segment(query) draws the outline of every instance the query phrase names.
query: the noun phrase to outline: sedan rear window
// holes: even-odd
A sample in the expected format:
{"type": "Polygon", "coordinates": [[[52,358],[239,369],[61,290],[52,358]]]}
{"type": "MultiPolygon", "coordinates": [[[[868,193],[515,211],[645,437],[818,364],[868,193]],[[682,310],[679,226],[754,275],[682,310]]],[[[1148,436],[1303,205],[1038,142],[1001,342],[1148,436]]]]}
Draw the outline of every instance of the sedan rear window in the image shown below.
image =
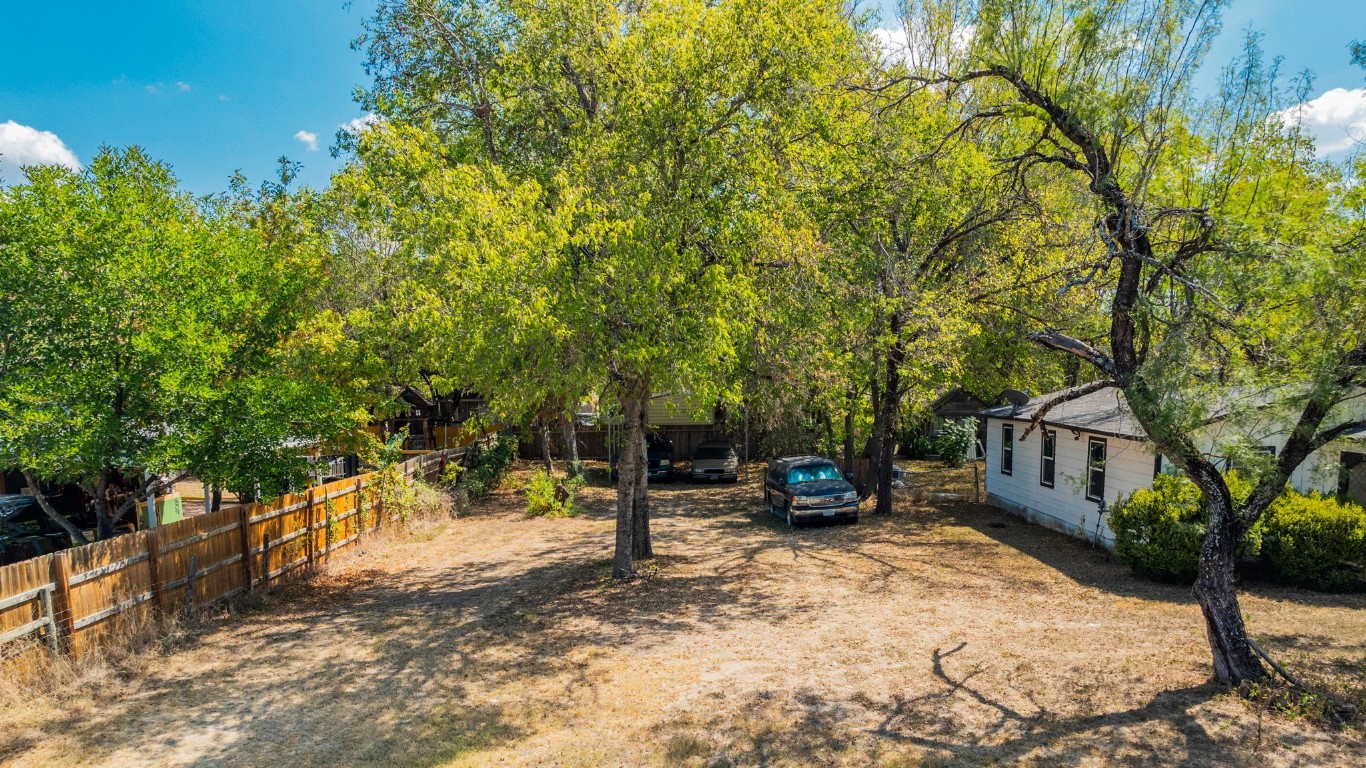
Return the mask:
{"type": "Polygon", "coordinates": [[[831,464],[821,464],[797,467],[790,470],[788,476],[788,484],[795,484],[820,480],[839,480],[844,479],[838,468],[831,464]]]}

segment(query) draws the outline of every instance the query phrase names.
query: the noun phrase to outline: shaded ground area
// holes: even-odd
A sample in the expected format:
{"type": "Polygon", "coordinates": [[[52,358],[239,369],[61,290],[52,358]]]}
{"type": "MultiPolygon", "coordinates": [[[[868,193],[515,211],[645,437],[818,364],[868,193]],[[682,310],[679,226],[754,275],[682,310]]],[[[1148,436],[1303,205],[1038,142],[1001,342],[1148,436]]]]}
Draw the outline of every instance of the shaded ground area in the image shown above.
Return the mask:
{"type": "MultiPolygon", "coordinates": [[[[1084,544],[970,503],[929,506],[908,495],[893,515],[846,526],[789,531],[763,512],[757,483],[728,486],[671,485],[652,488],[657,558],[648,578],[620,587],[609,582],[613,491],[587,488],[584,515],[570,519],[529,519],[520,513],[520,494],[506,489],[471,515],[401,536],[337,564],[312,584],[270,597],[262,605],[197,629],[177,649],[43,702],[0,712],[0,762],[22,765],[198,766],[337,765],[781,766],[786,765],[1361,765],[1366,749],[1357,732],[1329,731],[1267,715],[1208,686],[1208,659],[1200,618],[1186,588],[1143,583],[1084,544]]],[[[1297,667],[1360,676],[1366,671],[1366,599],[1256,586],[1243,602],[1254,634],[1297,667]]],[[[961,490],[971,469],[944,481],[961,490]]]]}

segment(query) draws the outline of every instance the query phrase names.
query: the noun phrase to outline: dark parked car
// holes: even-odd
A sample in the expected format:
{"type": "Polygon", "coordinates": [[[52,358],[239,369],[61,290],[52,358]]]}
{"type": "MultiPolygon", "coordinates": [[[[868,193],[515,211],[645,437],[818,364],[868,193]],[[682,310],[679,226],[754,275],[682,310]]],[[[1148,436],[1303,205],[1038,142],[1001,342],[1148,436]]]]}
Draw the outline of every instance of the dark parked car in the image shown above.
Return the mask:
{"type": "MultiPolygon", "coordinates": [[[[672,478],[673,468],[672,460],[673,448],[673,442],[655,433],[647,433],[647,448],[648,468],[647,472],[649,480],[667,480],[672,478]]],[[[620,454],[613,454],[611,474],[613,482],[617,479],[616,465],[620,459],[620,454]]]]}
{"type": "Polygon", "coordinates": [[[52,552],[69,548],[71,543],[70,537],[59,525],[46,515],[33,497],[24,495],[0,495],[0,564],[9,564],[52,552]]]}
{"type": "Polygon", "coordinates": [[[692,459],[689,476],[694,481],[722,481],[734,483],[738,478],[738,457],[733,447],[727,442],[714,441],[700,443],[695,450],[692,459]]]}
{"type": "Polygon", "coordinates": [[[858,493],[835,464],[830,460],[813,456],[802,456],[771,460],[765,475],[765,500],[771,513],[784,518],[790,526],[804,521],[835,518],[857,523],[859,508],[858,493]]]}

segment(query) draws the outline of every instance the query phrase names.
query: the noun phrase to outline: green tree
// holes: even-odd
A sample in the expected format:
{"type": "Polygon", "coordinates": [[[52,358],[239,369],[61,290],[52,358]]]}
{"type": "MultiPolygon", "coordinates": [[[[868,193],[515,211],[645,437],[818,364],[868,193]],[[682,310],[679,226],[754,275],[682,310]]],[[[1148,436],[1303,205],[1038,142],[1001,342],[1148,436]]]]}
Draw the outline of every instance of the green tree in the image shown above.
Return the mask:
{"type": "Polygon", "coordinates": [[[759,302],[754,266],[809,247],[805,218],[783,181],[786,150],[802,139],[813,96],[833,83],[855,41],[840,4],[829,0],[611,3],[609,2],[383,2],[363,41],[377,82],[362,100],[386,121],[358,138],[364,172],[355,175],[355,197],[392,220],[405,246],[421,254],[420,284],[447,349],[445,371],[518,414],[597,391],[621,401],[630,442],[620,466],[615,577],[634,575],[633,559],[652,555],[644,462],[647,407],[650,392],[685,390],[709,400],[726,393],[759,302]]]}
{"type": "Polygon", "coordinates": [[[1205,619],[1217,679],[1234,684],[1259,679],[1265,673],[1249,642],[1234,588],[1235,547],[1310,453],[1356,425],[1339,406],[1364,379],[1366,352],[1360,285],[1364,259],[1338,256],[1351,216],[1334,196],[1336,172],[1315,162],[1306,139],[1274,116],[1285,104],[1254,42],[1225,76],[1223,93],[1203,110],[1192,99],[1189,81],[1218,26],[1218,2],[1076,2],[1069,0],[986,0],[970,3],[935,3],[927,17],[963,19],[976,33],[963,58],[907,78],[908,89],[968,87],[983,104],[976,120],[1008,120],[1032,136],[1027,150],[1008,159],[1020,177],[1035,186],[1062,168],[1088,196],[1097,237],[1082,285],[1104,289],[1109,330],[1102,344],[1093,344],[1048,326],[1030,335],[1035,342],[1081,359],[1104,378],[1076,393],[1118,387],[1156,448],[1191,478],[1204,496],[1207,525],[1195,588],[1205,619]],[[1241,391],[1264,391],[1294,426],[1287,443],[1245,502],[1235,504],[1224,479],[1190,435],[1241,391]]]}
{"type": "Polygon", "coordinates": [[[40,479],[79,484],[94,501],[100,538],[109,536],[139,500],[164,491],[186,472],[198,471],[209,481],[243,489],[283,490],[289,480],[272,481],[302,463],[298,444],[342,432],[336,413],[348,413],[335,388],[314,375],[330,352],[323,327],[298,295],[309,280],[320,277],[318,253],[300,247],[299,237],[284,232],[302,226],[284,209],[267,214],[264,196],[247,208],[241,198],[198,203],[179,190],[169,169],[136,149],[105,149],[80,173],[57,167],[29,168],[28,182],[0,192],[0,262],[5,263],[1,337],[8,348],[0,372],[0,459],[40,479]]]}

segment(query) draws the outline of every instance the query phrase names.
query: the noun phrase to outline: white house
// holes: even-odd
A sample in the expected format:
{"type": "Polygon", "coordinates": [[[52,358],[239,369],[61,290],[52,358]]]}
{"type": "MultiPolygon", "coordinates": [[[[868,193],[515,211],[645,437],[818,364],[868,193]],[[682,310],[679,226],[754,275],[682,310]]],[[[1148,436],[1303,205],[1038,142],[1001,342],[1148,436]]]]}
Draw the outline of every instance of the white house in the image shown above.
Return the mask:
{"type": "MultiPolygon", "coordinates": [[[[985,483],[988,503],[1032,521],[1112,547],[1115,538],[1108,524],[1108,511],[1116,501],[1140,488],[1149,488],[1157,474],[1173,468],[1156,454],[1142,427],[1134,420],[1120,390],[1106,389],[1059,404],[1046,414],[1041,425],[1021,440],[1039,408],[1067,391],[1049,393],[1023,402],[982,411],[986,427],[986,460],[985,483]]],[[[1300,492],[1344,493],[1366,504],[1366,430],[1358,430],[1313,453],[1290,478],[1300,492]]],[[[1283,447],[1288,433],[1285,424],[1270,417],[1260,424],[1222,420],[1212,422],[1195,436],[1202,452],[1228,465],[1220,451],[1237,441],[1274,455],[1283,447]]],[[[1352,402],[1356,418],[1366,411],[1366,396],[1352,402]]]]}

